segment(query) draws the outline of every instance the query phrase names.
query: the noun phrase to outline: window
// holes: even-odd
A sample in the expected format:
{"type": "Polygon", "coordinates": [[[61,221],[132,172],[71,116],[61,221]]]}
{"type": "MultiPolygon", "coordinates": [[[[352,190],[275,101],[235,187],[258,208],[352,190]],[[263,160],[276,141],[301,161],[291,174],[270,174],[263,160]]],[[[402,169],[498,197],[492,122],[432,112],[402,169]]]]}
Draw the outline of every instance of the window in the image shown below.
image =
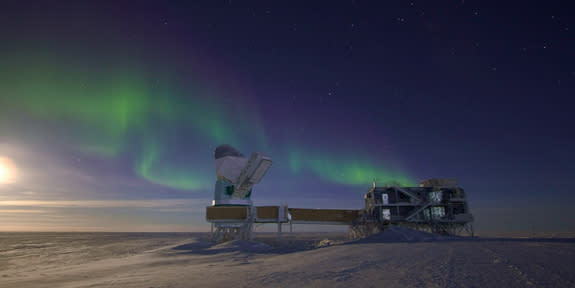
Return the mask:
{"type": "Polygon", "coordinates": [[[442,206],[438,207],[431,207],[431,215],[432,219],[438,219],[444,216],[445,216],[445,211],[444,207],[440,207],[442,206]]]}
{"type": "Polygon", "coordinates": [[[382,204],[387,205],[389,204],[389,200],[388,195],[387,193],[383,193],[382,196],[382,204]]]}
{"type": "Polygon", "coordinates": [[[440,191],[432,191],[434,192],[429,192],[429,201],[432,203],[437,203],[441,202],[442,198],[442,192],[440,191]]]}
{"type": "Polygon", "coordinates": [[[390,209],[382,209],[382,219],[385,220],[391,220],[391,214],[390,209]]]}

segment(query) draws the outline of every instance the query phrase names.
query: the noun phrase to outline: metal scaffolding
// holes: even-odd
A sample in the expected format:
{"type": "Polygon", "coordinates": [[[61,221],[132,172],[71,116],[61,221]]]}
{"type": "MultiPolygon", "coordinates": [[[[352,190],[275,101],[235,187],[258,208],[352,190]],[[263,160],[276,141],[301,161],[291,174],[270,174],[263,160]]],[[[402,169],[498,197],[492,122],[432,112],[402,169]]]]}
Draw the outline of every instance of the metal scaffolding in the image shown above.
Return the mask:
{"type": "Polygon", "coordinates": [[[378,187],[374,185],[364,196],[365,203],[364,212],[355,224],[356,234],[370,233],[362,230],[382,230],[389,225],[400,225],[428,232],[447,235],[473,235],[473,217],[470,212],[465,191],[457,185],[456,179],[430,179],[421,182],[420,187],[402,187],[394,186],[378,187]]]}

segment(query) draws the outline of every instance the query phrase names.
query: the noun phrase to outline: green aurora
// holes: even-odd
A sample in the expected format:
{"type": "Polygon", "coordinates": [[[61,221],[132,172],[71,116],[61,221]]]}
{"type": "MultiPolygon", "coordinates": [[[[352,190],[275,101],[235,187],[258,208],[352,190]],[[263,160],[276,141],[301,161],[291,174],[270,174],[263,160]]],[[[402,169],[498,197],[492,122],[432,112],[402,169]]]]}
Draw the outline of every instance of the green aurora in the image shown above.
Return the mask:
{"type": "Polygon", "coordinates": [[[208,189],[212,186],[211,175],[204,170],[188,171],[179,167],[172,167],[169,163],[160,165],[157,164],[162,159],[160,149],[150,141],[143,149],[141,157],[137,160],[136,167],[137,174],[150,182],[182,190],[195,190],[208,189]]]}
{"type": "MultiPolygon", "coordinates": [[[[217,96],[209,93],[199,85],[187,91],[177,91],[177,88],[158,85],[156,81],[151,81],[136,69],[127,69],[119,70],[109,69],[99,72],[85,72],[53,63],[24,70],[24,65],[16,65],[20,61],[12,60],[0,72],[0,84],[2,96],[0,100],[0,128],[5,133],[25,125],[36,128],[33,134],[48,136],[51,131],[39,131],[44,127],[53,127],[64,126],[66,131],[64,140],[75,150],[83,154],[98,157],[113,158],[139,151],[134,157],[134,172],[151,182],[182,190],[196,190],[207,187],[207,178],[196,162],[189,165],[171,165],[161,158],[171,155],[161,140],[165,131],[177,126],[189,127],[189,133],[210,143],[230,143],[241,144],[239,134],[247,132],[225,123],[233,123],[232,119],[224,116],[233,114],[217,103],[217,96]],[[19,119],[10,123],[9,119],[19,119]],[[186,93],[185,98],[178,94],[186,93]]],[[[43,136],[36,136],[38,141],[42,141],[43,136]]]]}
{"type": "Polygon", "coordinates": [[[379,168],[372,164],[366,160],[359,160],[342,158],[341,156],[335,157],[328,154],[318,153],[309,153],[311,152],[302,153],[297,150],[292,150],[289,154],[289,165],[292,173],[311,172],[318,176],[322,179],[330,182],[343,184],[360,185],[364,186],[374,179],[381,183],[398,184],[405,186],[412,186],[414,183],[409,176],[403,173],[379,168]]]}
{"type": "MultiPolygon", "coordinates": [[[[79,69],[80,65],[64,65],[67,61],[56,61],[50,58],[34,59],[12,57],[10,61],[3,60],[4,66],[0,71],[0,84],[2,96],[0,104],[0,131],[9,132],[25,124],[36,128],[31,134],[49,135],[42,127],[65,127],[61,140],[78,152],[88,156],[109,158],[128,157],[132,159],[134,173],[150,182],[178,189],[196,191],[207,189],[213,185],[212,170],[206,168],[205,159],[198,163],[178,163],[179,156],[174,153],[199,153],[189,149],[183,151],[172,146],[166,139],[179,143],[192,141],[214,145],[229,143],[240,148],[255,143],[257,147],[268,148],[264,126],[252,116],[256,113],[240,103],[233,105],[223,101],[225,93],[215,87],[209,87],[199,79],[188,81],[171,76],[155,77],[140,65],[119,65],[90,70],[79,69]],[[13,125],[14,119],[19,119],[17,125],[13,125]]],[[[379,181],[412,184],[409,177],[403,174],[379,168],[368,161],[342,157],[339,153],[312,153],[303,145],[298,145],[299,149],[288,151],[277,149],[272,157],[279,159],[283,155],[288,155],[289,170],[293,173],[310,172],[329,182],[356,185],[365,185],[375,178],[379,181]]]]}

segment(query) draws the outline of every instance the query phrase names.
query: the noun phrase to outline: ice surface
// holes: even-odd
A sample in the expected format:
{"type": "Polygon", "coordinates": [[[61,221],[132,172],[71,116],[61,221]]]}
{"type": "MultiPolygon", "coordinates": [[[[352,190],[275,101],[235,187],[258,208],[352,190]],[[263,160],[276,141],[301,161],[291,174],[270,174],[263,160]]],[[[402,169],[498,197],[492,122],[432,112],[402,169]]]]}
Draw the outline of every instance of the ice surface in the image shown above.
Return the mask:
{"type": "Polygon", "coordinates": [[[0,233],[0,287],[240,287],[544,287],[575,287],[575,241],[568,239],[463,239],[444,237],[403,228],[394,228],[355,242],[345,242],[343,234],[284,233],[282,240],[278,242],[275,234],[256,234],[255,241],[236,241],[215,245],[209,242],[207,233],[0,233]]]}
{"type": "Polygon", "coordinates": [[[225,242],[214,246],[209,249],[222,251],[239,252],[260,253],[271,252],[274,248],[271,246],[262,242],[243,240],[235,240],[233,241],[225,242]]]}
{"type": "Polygon", "coordinates": [[[355,242],[356,243],[379,243],[402,242],[422,242],[439,241],[454,240],[460,237],[450,236],[444,236],[440,235],[416,230],[404,227],[396,226],[392,226],[380,233],[366,237],[355,242]]]}

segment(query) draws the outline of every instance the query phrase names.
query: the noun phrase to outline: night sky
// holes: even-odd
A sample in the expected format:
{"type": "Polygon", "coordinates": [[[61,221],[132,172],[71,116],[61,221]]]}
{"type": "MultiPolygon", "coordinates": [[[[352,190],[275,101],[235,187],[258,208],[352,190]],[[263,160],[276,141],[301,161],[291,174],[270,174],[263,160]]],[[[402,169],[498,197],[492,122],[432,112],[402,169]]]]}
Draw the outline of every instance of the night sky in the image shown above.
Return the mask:
{"type": "Polygon", "coordinates": [[[258,150],[272,157],[274,164],[252,195],[255,205],[280,204],[303,208],[363,208],[363,195],[376,179],[378,184],[418,185],[420,180],[436,177],[453,177],[467,191],[478,234],[575,232],[575,194],[571,189],[575,172],[575,121],[572,113],[575,102],[575,22],[573,8],[550,1],[408,1],[283,1],[3,1],[0,5],[0,168],[0,231],[209,231],[204,214],[212,199],[216,177],[212,152],[219,144],[231,144],[247,155],[258,150]]]}

